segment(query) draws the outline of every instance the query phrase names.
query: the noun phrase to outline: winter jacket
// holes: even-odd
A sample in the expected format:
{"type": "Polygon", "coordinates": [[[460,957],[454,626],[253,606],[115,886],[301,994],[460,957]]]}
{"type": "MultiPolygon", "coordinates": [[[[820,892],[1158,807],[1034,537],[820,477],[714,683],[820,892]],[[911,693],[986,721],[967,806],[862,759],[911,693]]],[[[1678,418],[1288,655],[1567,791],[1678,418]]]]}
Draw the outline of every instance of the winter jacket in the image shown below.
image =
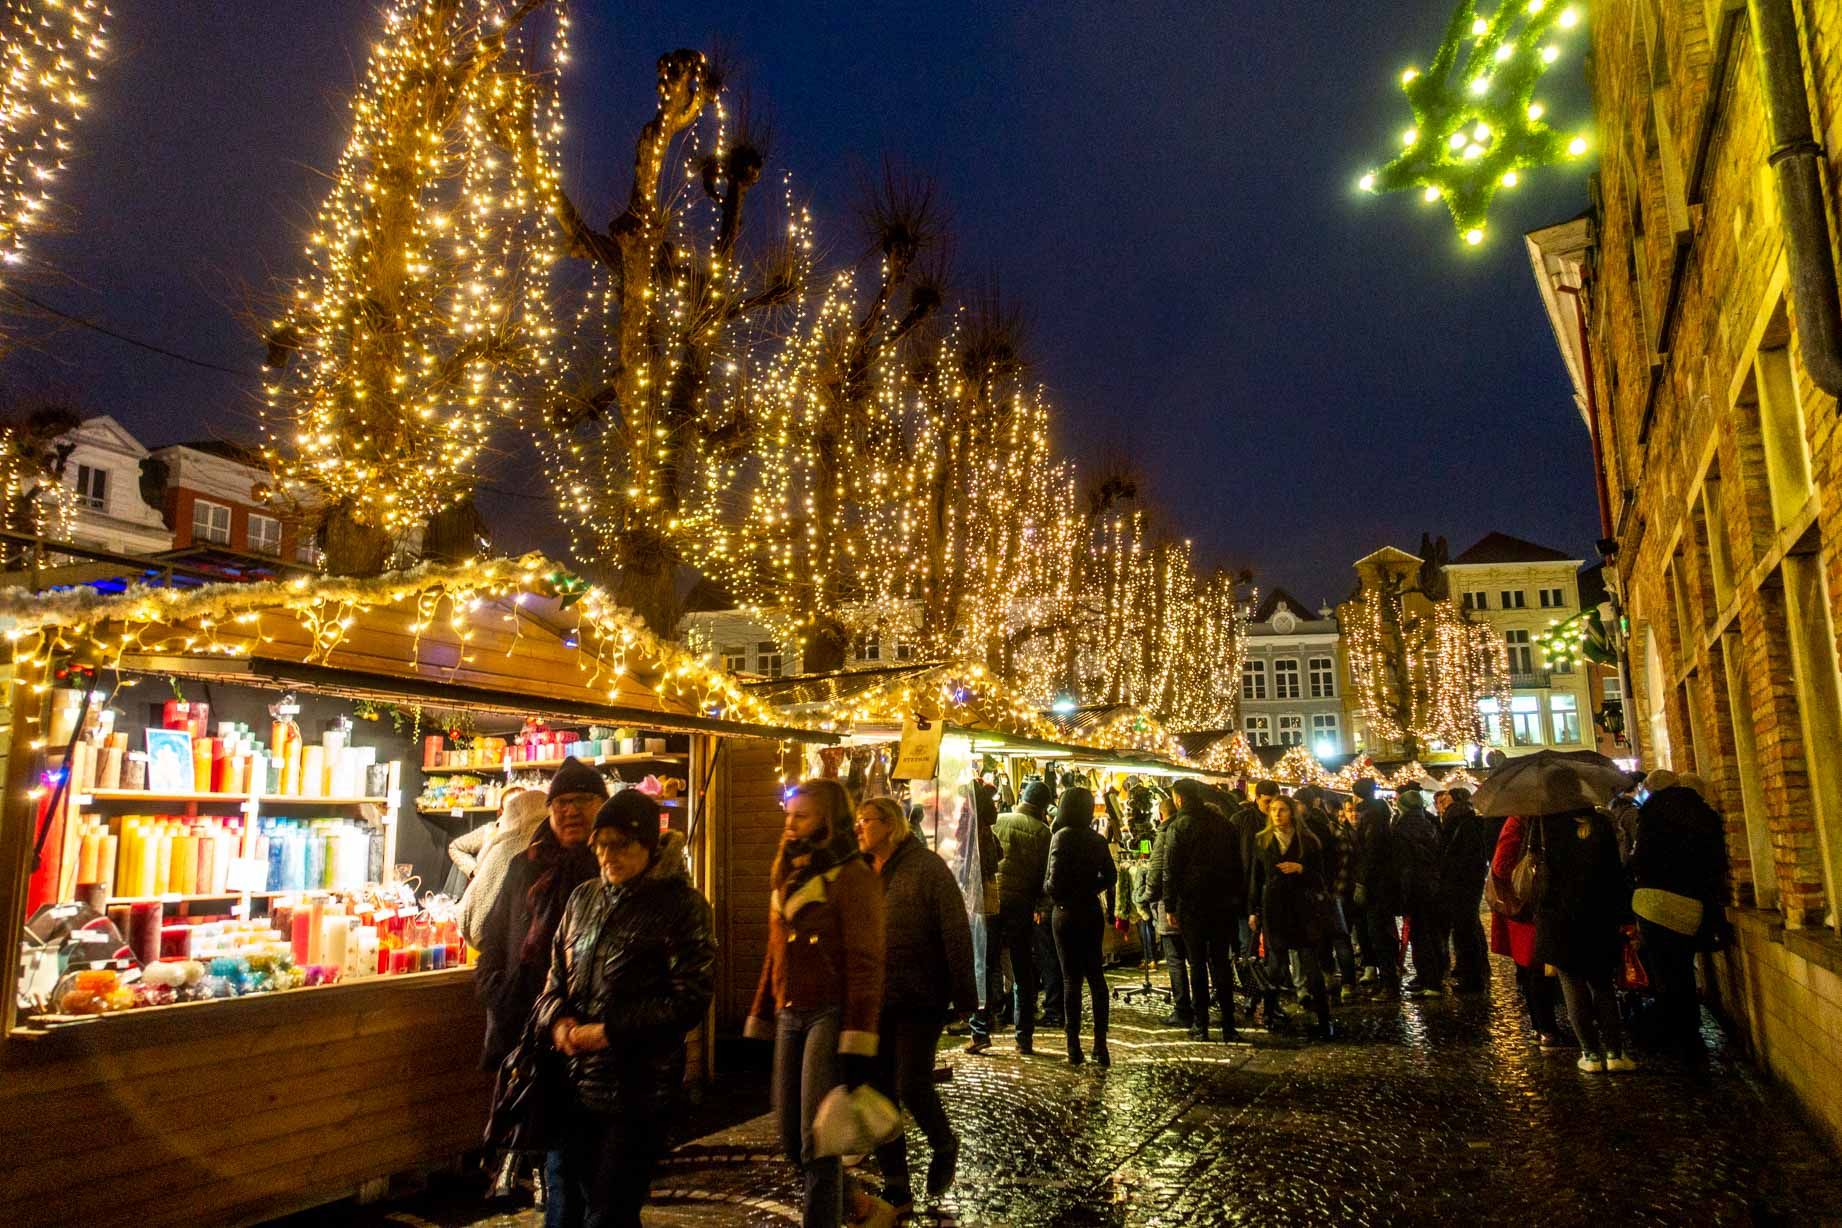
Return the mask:
{"type": "Polygon", "coordinates": [[[768,950],[744,1034],[754,1039],[773,1039],[776,1010],[839,1007],[842,1013],[839,1053],[875,1057],[878,1037],[877,1026],[884,993],[885,922],[883,893],[875,872],[860,856],[852,856],[827,870],[806,879],[785,895],[777,886],[770,898],[768,950]]]}
{"type": "Polygon", "coordinates": [[[1609,817],[1596,809],[1541,816],[1542,874],[1535,916],[1535,956],[1538,961],[1574,975],[1597,978],[1611,975],[1622,955],[1620,929],[1629,916],[1630,894],[1618,856],[1616,835],[1609,817]]]}
{"type": "Polygon", "coordinates": [[[1697,900],[1703,904],[1701,936],[1705,942],[1718,930],[1728,895],[1728,856],[1722,818],[1691,788],[1675,786],[1652,793],[1640,809],[1629,866],[1636,887],[1660,889],[1697,900]]]}
{"type": "MultiPolygon", "coordinates": [[[[482,949],[484,921],[496,901],[510,865],[528,846],[537,828],[547,820],[547,806],[542,793],[527,791],[511,800],[501,817],[475,830],[482,834],[468,883],[460,901],[459,924],[462,935],[470,945],[482,949]]],[[[461,844],[465,836],[454,843],[461,844]]]]}
{"type": "Polygon", "coordinates": [[[1401,910],[1400,886],[1401,878],[1392,834],[1393,820],[1389,807],[1379,799],[1372,798],[1358,805],[1357,836],[1359,859],[1355,880],[1366,896],[1366,906],[1371,909],[1398,914],[1401,910]]]}
{"type": "Polygon", "coordinates": [[[682,834],[669,832],[650,870],[618,887],[598,878],[580,885],[571,896],[556,937],[545,989],[536,1006],[537,1022],[546,1037],[561,1018],[606,1026],[606,1048],[567,1059],[567,1075],[580,1105],[599,1114],[653,1114],[668,1108],[684,1081],[684,1036],[704,1019],[713,995],[716,956],[711,908],[690,882],[684,868],[682,834]]]}
{"type": "Polygon", "coordinates": [[[1634,850],[1638,829],[1640,808],[1633,797],[1627,794],[1621,794],[1609,803],[1608,809],[1612,816],[1617,836],[1621,861],[1628,866],[1634,850]]]}
{"type": "Polygon", "coordinates": [[[1326,892],[1325,853],[1322,843],[1309,830],[1297,831],[1290,846],[1282,848],[1275,836],[1263,834],[1255,838],[1250,873],[1249,898],[1269,943],[1287,948],[1314,948],[1324,936],[1328,913],[1326,892]],[[1284,862],[1296,862],[1305,867],[1298,874],[1287,874],[1276,868],[1284,862]]]}
{"type": "Polygon", "coordinates": [[[1323,851],[1326,886],[1331,893],[1339,895],[1346,893],[1353,870],[1351,852],[1345,845],[1339,825],[1331,815],[1320,807],[1313,806],[1306,809],[1304,816],[1306,829],[1318,839],[1323,851]]]}
{"type": "Polygon", "coordinates": [[[885,930],[883,1012],[944,1014],[951,1007],[969,1013],[978,1008],[971,933],[965,900],[944,860],[911,837],[899,843],[881,869],[885,930]]]}
{"type": "Polygon", "coordinates": [[[1104,893],[1106,900],[1106,915],[1111,918],[1116,912],[1116,871],[1106,840],[1087,823],[1068,814],[1057,818],[1049,848],[1048,862],[1042,890],[1057,907],[1075,909],[1098,908],[1098,896],[1104,893]]]}
{"type": "Polygon", "coordinates": [[[995,834],[1002,853],[997,869],[1001,907],[1006,910],[1035,911],[1042,905],[1041,886],[1046,872],[1052,829],[1039,817],[1022,809],[999,816],[995,826],[995,834]]]}
{"type": "Polygon", "coordinates": [[[1479,815],[1469,803],[1452,802],[1440,822],[1439,887],[1441,900],[1456,914],[1475,913],[1480,906],[1484,882],[1494,850],[1493,823],[1479,815]]]}
{"type": "Polygon", "coordinates": [[[1440,866],[1440,840],[1438,827],[1423,806],[1403,806],[1390,831],[1390,840],[1399,877],[1398,903],[1403,912],[1416,911],[1426,908],[1439,900],[1440,866]]]}
{"type": "MultiPolygon", "coordinates": [[[[1535,962],[1535,926],[1533,921],[1517,921],[1492,910],[1490,948],[1493,953],[1509,956],[1521,967],[1528,967],[1535,962]]],[[[1514,868],[1522,856],[1529,821],[1517,816],[1511,816],[1505,820],[1499,832],[1488,872],[1500,891],[1509,891],[1514,868]]]]}
{"type": "Polygon", "coordinates": [[[1171,894],[1168,861],[1169,837],[1175,818],[1157,829],[1146,873],[1142,904],[1153,918],[1159,936],[1175,932],[1172,925],[1173,907],[1170,901],[1171,894]]]}
{"type": "MultiPolygon", "coordinates": [[[[522,1038],[534,1005],[545,985],[549,965],[541,959],[525,960],[523,950],[533,917],[528,894],[543,869],[525,855],[510,857],[490,911],[481,923],[478,945],[480,955],[475,968],[475,992],[486,1008],[487,1020],[481,1067],[495,1070],[501,1060],[522,1038]]],[[[579,882],[595,878],[593,855],[584,863],[579,882]]]]}
{"type": "Polygon", "coordinates": [[[1181,810],[1169,827],[1162,898],[1180,920],[1186,915],[1215,919],[1246,917],[1246,867],[1240,837],[1230,820],[1210,806],[1181,810]]]}
{"type": "Polygon", "coordinates": [[[1241,863],[1244,868],[1251,866],[1255,837],[1266,826],[1267,818],[1256,801],[1243,801],[1234,809],[1224,809],[1237,835],[1241,863]]]}

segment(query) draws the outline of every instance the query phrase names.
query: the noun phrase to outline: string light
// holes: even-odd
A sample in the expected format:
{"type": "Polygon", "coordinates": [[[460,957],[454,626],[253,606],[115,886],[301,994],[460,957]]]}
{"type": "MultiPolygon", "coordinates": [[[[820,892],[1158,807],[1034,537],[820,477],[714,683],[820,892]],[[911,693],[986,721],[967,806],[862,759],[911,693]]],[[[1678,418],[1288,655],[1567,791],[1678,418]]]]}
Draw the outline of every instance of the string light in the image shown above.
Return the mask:
{"type": "Polygon", "coordinates": [[[1475,0],[1459,0],[1437,53],[1425,70],[1405,73],[1400,81],[1416,123],[1405,135],[1402,149],[1384,166],[1363,176],[1364,189],[1378,194],[1420,188],[1427,202],[1443,198],[1466,245],[1481,246],[1486,233],[1485,219],[1497,190],[1516,185],[1519,172],[1586,155],[1589,145],[1583,137],[1570,139],[1543,124],[1544,108],[1531,97],[1543,74],[1560,59],[1561,48],[1548,39],[1557,31],[1575,30],[1582,18],[1577,7],[1552,10],[1541,0],[1505,0],[1490,18],[1477,14],[1475,0]]]}
{"type": "Polygon", "coordinates": [[[70,135],[88,105],[87,91],[95,79],[95,67],[107,48],[104,22],[113,15],[99,0],[7,0],[0,14],[0,266],[17,266],[26,259],[25,237],[49,222],[50,191],[73,148],[70,135]]]}

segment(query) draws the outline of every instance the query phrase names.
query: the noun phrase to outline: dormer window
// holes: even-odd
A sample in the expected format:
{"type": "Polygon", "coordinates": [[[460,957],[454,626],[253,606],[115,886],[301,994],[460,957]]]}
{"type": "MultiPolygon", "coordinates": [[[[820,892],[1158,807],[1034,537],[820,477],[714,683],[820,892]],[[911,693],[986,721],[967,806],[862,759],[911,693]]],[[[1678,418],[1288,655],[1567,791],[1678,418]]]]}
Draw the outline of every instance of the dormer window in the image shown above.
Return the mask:
{"type": "Polygon", "coordinates": [[[76,488],[78,505],[89,510],[107,511],[108,470],[80,464],[77,469],[76,488]]]}

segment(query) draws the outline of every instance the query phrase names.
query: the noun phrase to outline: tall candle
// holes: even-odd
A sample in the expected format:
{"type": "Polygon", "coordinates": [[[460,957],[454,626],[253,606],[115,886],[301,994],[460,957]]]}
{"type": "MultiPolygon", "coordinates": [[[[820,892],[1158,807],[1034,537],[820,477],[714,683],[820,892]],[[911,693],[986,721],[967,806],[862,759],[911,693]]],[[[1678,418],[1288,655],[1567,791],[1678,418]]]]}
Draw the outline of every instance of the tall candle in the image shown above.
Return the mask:
{"type": "Polygon", "coordinates": [[[293,957],[296,964],[301,965],[308,963],[311,949],[311,927],[313,918],[308,909],[297,907],[291,917],[291,945],[293,957]]]}
{"type": "Polygon", "coordinates": [[[344,970],[347,958],[348,938],[351,918],[344,916],[330,916],[325,918],[325,927],[320,962],[344,970]]]}
{"type": "Polygon", "coordinates": [[[193,747],[194,771],[194,791],[208,794],[212,789],[213,752],[211,739],[205,738],[194,742],[193,747]]]}
{"type": "Polygon", "coordinates": [[[317,895],[310,900],[308,907],[309,927],[307,956],[304,962],[310,964],[322,963],[324,926],[325,897],[317,895]]]}
{"type": "Polygon", "coordinates": [[[102,753],[101,768],[99,774],[98,787],[107,790],[115,790],[121,788],[121,778],[124,755],[123,749],[111,745],[104,748],[102,753]]]}
{"type": "Polygon", "coordinates": [[[171,866],[168,877],[169,890],[181,894],[191,894],[196,892],[197,851],[195,837],[189,834],[179,833],[171,838],[171,866]]]}
{"type": "Polygon", "coordinates": [[[287,741],[280,794],[284,796],[299,796],[302,791],[301,779],[302,773],[302,747],[297,737],[290,737],[287,741]]]}
{"type": "Polygon", "coordinates": [[[302,749],[301,778],[302,776],[301,796],[313,798],[325,796],[326,773],[324,748],[319,746],[307,746],[302,749]]]}
{"type": "Polygon", "coordinates": [[[145,965],[157,961],[160,957],[163,916],[162,906],[157,900],[130,904],[128,933],[126,937],[127,944],[140,962],[145,965]]]}
{"type": "Polygon", "coordinates": [[[86,828],[80,837],[79,865],[77,877],[78,884],[94,883],[100,881],[99,861],[101,850],[101,838],[99,832],[93,828],[86,828]]]}
{"type": "Polygon", "coordinates": [[[99,874],[107,896],[115,896],[118,877],[117,853],[118,849],[118,837],[111,833],[105,833],[102,837],[99,858],[99,874]]]}

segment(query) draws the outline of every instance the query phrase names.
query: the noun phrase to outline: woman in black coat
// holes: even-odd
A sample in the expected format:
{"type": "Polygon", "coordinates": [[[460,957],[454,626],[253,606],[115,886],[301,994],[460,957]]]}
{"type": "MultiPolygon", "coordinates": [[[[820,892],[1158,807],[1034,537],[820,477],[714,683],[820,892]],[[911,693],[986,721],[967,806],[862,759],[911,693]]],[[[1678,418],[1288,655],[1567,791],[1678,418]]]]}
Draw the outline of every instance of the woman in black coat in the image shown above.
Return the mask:
{"type": "Polygon", "coordinates": [[[1064,790],[1052,832],[1044,888],[1054,903],[1052,927],[1063,978],[1064,1022],[1069,1063],[1078,1065],[1084,1061],[1080,1040],[1082,983],[1086,982],[1094,1002],[1094,1058],[1101,1066],[1111,1066],[1106,1039],[1108,1020],[1108,994],[1103,972],[1102,947],[1104,928],[1115,907],[1116,871],[1105,840],[1092,829],[1094,802],[1091,790],[1078,786],[1064,790]],[[1107,899],[1104,913],[1100,901],[1102,892],[1107,899]]]}
{"type": "MultiPolygon", "coordinates": [[[[1249,897],[1256,912],[1248,921],[1264,938],[1271,981],[1277,985],[1292,953],[1297,955],[1317,1018],[1316,1037],[1327,1040],[1331,1034],[1328,994],[1318,951],[1328,929],[1330,871],[1323,843],[1305,825],[1303,807],[1296,798],[1282,795],[1269,800],[1267,826],[1256,835],[1250,864],[1249,897]]],[[[1270,1028],[1280,1017],[1275,990],[1266,993],[1265,1013],[1270,1028]]]]}
{"type": "Polygon", "coordinates": [[[1541,816],[1542,859],[1535,919],[1535,961],[1557,969],[1569,1017],[1583,1052],[1577,1066],[1586,1073],[1635,1070],[1636,1064],[1624,1051],[1624,1033],[1612,981],[1622,955],[1621,928],[1629,916],[1631,894],[1625,878],[1613,822],[1601,811],[1587,809],[1541,816]]]}

